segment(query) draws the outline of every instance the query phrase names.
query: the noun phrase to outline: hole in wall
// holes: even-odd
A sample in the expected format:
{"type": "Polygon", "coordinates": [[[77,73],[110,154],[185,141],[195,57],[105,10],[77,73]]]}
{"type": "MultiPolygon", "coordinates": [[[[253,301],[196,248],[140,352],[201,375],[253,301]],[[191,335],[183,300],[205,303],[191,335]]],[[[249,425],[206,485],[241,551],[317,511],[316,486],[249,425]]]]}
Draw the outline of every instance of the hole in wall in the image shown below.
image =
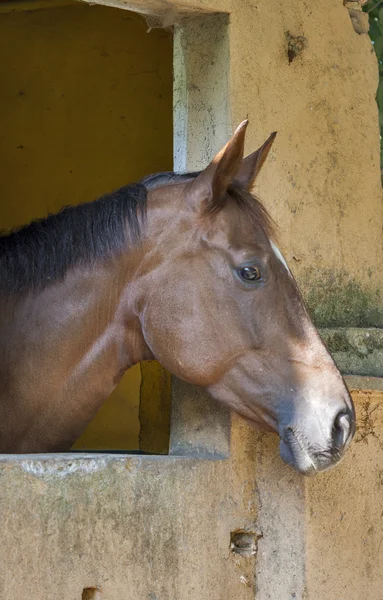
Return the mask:
{"type": "Polygon", "coordinates": [[[82,593],[81,600],[101,600],[101,592],[99,588],[95,587],[86,587],[88,588],[84,588],[82,593]]]}
{"type": "Polygon", "coordinates": [[[240,555],[244,557],[249,557],[254,556],[257,552],[257,544],[258,540],[261,536],[254,532],[246,530],[239,529],[230,533],[230,549],[231,553],[240,555]]]}
{"type": "Polygon", "coordinates": [[[288,61],[290,63],[296,58],[304,52],[308,46],[308,42],[307,38],[301,35],[297,36],[292,35],[289,31],[286,32],[288,61]]]}

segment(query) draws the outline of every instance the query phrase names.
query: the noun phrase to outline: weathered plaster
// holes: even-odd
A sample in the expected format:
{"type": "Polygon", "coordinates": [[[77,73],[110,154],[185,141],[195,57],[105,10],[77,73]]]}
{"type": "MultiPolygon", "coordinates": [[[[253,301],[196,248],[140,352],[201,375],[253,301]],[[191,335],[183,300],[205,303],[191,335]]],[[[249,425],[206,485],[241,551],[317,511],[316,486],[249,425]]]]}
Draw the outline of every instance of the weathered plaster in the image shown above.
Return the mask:
{"type": "Polygon", "coordinates": [[[188,19],[174,28],[174,110],[173,114],[174,128],[174,167],[176,171],[183,171],[204,168],[212,158],[228,140],[231,134],[229,72],[228,66],[230,63],[228,17],[225,13],[188,19]]]}
{"type": "Polygon", "coordinates": [[[383,585],[383,554],[382,550],[383,528],[383,391],[377,392],[365,390],[354,394],[358,416],[358,430],[354,441],[340,466],[318,478],[306,482],[306,513],[307,597],[311,600],[362,600],[381,600],[383,585]]]}
{"type": "Polygon", "coordinates": [[[343,374],[350,374],[366,376],[379,377],[383,377],[383,329],[369,328],[364,329],[356,328],[337,328],[321,330],[321,336],[329,349],[338,367],[343,374]]]}
{"type": "Polygon", "coordinates": [[[175,155],[177,168],[194,168],[203,165],[221,143],[222,135],[247,116],[250,121],[246,142],[248,152],[259,146],[274,129],[279,132],[269,160],[259,178],[256,191],[269,209],[279,226],[280,247],[309,301],[311,311],[323,327],[330,324],[354,326],[379,325],[383,312],[381,265],[383,264],[382,235],[383,216],[380,177],[380,151],[377,108],[375,97],[378,80],[377,62],[369,37],[355,33],[345,6],[328,0],[323,3],[269,2],[241,2],[234,0],[220,9],[230,12],[227,39],[222,31],[219,36],[222,47],[211,43],[222,25],[217,16],[188,18],[175,27],[175,155]],[[289,41],[293,38],[307,40],[302,50],[293,60],[289,60],[289,41]],[[194,116],[179,124],[178,116],[183,111],[194,116]],[[220,128],[217,132],[209,123],[219,123],[220,128]],[[328,289],[329,297],[320,292],[328,289]],[[223,103],[226,88],[228,100],[223,103]]]}
{"type": "Polygon", "coordinates": [[[235,530],[256,531],[257,506],[254,461],[256,455],[254,435],[245,430],[239,432],[241,453],[233,460],[206,460],[188,457],[172,457],[70,456],[6,457],[0,463],[0,508],[2,519],[0,538],[0,597],[5,600],[20,600],[27,597],[40,600],[47,600],[56,597],[65,600],[80,600],[83,588],[94,586],[100,589],[101,598],[135,600],[185,600],[191,598],[221,599],[225,597],[236,597],[251,600],[254,595],[255,555],[244,557],[230,551],[230,533],[235,530]]]}
{"type": "Polygon", "coordinates": [[[314,269],[306,269],[301,276],[304,282],[304,294],[308,310],[314,322],[317,327],[383,327],[383,295],[378,287],[360,281],[357,276],[350,276],[346,273],[328,269],[319,272],[314,269]]]}

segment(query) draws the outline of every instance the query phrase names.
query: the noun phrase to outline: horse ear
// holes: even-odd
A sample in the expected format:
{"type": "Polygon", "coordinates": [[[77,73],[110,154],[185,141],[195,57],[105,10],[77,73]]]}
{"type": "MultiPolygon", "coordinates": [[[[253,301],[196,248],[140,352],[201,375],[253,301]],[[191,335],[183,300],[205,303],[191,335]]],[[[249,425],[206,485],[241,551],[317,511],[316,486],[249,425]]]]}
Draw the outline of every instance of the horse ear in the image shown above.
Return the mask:
{"type": "Polygon", "coordinates": [[[215,157],[205,170],[202,171],[195,180],[190,184],[189,197],[194,207],[201,210],[213,213],[219,210],[224,205],[227,189],[233,181],[241,166],[244,152],[244,140],[248,122],[246,119],[238,126],[230,140],[215,157]]]}
{"type": "Polygon", "coordinates": [[[243,160],[235,178],[239,185],[247,190],[251,190],[254,184],[255,180],[263,165],[268,155],[270,149],[277,134],[277,132],[273,132],[262,146],[243,160]]]}

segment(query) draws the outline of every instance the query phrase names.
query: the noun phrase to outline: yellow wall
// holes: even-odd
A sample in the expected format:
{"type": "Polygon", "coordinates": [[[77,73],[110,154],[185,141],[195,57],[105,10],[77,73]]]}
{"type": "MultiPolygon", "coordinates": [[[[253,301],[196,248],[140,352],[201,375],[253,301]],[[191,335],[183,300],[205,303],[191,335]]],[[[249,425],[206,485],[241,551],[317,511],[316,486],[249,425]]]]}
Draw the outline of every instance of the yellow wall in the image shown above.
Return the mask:
{"type": "MultiPolygon", "coordinates": [[[[149,173],[172,168],[172,39],[170,33],[157,29],[148,34],[146,22],[136,14],[105,7],[70,4],[29,12],[1,12],[0,17],[0,152],[1,178],[0,229],[8,229],[55,211],[66,205],[87,201],[149,173]]],[[[142,386],[140,365],[130,370],[78,442],[76,448],[138,449],[140,429],[139,416],[140,388],[151,389],[153,405],[171,396],[168,378],[156,365],[145,366],[146,385],[142,386]]],[[[165,451],[162,435],[159,451],[165,451]]],[[[155,423],[145,423],[149,430],[155,423]]]]}

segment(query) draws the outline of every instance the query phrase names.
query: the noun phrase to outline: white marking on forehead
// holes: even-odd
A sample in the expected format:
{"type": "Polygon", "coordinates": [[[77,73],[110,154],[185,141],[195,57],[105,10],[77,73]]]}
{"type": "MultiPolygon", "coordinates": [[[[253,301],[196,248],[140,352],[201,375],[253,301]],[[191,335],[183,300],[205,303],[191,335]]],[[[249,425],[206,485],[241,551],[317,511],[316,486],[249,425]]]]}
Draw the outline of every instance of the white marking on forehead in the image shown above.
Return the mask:
{"type": "Polygon", "coordinates": [[[291,277],[291,273],[286,261],[278,247],[270,240],[270,243],[275,255],[284,266],[291,277]]]}

